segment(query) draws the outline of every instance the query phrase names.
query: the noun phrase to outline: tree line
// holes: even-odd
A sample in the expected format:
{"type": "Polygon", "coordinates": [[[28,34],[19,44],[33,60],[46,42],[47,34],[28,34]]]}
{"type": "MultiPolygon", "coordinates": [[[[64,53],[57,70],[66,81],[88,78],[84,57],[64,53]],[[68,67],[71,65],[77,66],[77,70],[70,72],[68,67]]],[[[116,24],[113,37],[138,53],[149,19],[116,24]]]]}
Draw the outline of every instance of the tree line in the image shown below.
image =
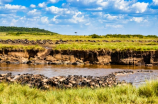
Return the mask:
{"type": "Polygon", "coordinates": [[[140,34],[133,34],[135,35],[129,34],[124,35],[122,34],[113,34],[101,35],[93,34],[88,36],[91,36],[89,37],[96,38],[158,38],[158,36],[154,35],[149,35],[145,36],[140,34]]]}
{"type": "MultiPolygon", "coordinates": [[[[0,32],[19,32],[20,33],[27,32],[31,33],[30,32],[34,33],[32,32],[46,33],[53,33],[53,34],[55,33],[44,29],[35,28],[21,27],[7,26],[0,26],[0,32]]],[[[57,34],[57,33],[56,32],[56,34],[57,34]]]]}

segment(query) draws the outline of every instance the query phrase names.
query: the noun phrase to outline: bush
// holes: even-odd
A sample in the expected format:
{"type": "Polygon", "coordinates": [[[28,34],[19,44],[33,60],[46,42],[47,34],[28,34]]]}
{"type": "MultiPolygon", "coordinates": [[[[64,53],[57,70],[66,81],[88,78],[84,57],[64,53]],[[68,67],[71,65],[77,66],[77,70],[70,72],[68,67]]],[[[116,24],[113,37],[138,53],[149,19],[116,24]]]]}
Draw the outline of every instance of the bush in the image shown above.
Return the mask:
{"type": "Polygon", "coordinates": [[[96,34],[89,35],[93,38],[102,38],[102,37],[96,34]]]}

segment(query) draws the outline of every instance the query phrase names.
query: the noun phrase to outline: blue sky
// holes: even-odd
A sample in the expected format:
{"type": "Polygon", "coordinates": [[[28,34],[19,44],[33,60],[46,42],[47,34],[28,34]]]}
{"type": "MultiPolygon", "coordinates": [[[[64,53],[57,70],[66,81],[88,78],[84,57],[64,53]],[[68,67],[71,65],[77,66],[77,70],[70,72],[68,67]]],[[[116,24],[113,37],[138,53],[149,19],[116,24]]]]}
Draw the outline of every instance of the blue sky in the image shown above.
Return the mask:
{"type": "Polygon", "coordinates": [[[2,26],[35,27],[41,28],[62,34],[72,35],[76,33],[73,32],[78,32],[78,35],[89,35],[94,33],[99,35],[114,34],[133,34],[154,35],[158,35],[158,0],[0,0],[0,26],[2,26]]]}

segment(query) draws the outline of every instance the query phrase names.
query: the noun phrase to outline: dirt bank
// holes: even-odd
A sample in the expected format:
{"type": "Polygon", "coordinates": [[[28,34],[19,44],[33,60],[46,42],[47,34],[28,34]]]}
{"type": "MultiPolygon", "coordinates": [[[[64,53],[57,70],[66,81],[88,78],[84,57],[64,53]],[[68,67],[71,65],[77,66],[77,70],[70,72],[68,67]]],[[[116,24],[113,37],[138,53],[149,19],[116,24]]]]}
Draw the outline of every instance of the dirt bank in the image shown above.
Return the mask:
{"type": "Polygon", "coordinates": [[[6,50],[0,50],[0,63],[15,64],[56,64],[54,65],[63,64],[71,64],[76,65],[91,64],[104,65],[109,64],[128,65],[144,65],[149,66],[158,65],[158,51],[132,51],[128,50],[124,51],[117,51],[113,52],[105,50],[58,50],[46,49],[42,51],[36,50],[10,50],[4,49],[6,50]]]}

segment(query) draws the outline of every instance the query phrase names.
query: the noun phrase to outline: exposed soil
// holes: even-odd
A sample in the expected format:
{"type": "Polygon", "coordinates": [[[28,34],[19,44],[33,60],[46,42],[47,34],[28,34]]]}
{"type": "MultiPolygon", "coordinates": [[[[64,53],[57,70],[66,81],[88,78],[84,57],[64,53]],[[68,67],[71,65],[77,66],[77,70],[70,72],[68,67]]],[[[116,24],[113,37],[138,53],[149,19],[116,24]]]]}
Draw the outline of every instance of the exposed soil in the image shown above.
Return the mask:
{"type": "Polygon", "coordinates": [[[149,67],[151,67],[157,65],[158,65],[158,51],[129,51],[131,50],[113,52],[105,50],[54,50],[47,48],[46,49],[42,51],[38,50],[6,50],[8,49],[2,50],[0,52],[0,63],[17,64],[56,64],[54,65],[63,64],[81,65],[85,64],[86,65],[90,64],[103,65],[109,64],[124,65],[136,65],[138,66],[145,65],[149,67]]]}

